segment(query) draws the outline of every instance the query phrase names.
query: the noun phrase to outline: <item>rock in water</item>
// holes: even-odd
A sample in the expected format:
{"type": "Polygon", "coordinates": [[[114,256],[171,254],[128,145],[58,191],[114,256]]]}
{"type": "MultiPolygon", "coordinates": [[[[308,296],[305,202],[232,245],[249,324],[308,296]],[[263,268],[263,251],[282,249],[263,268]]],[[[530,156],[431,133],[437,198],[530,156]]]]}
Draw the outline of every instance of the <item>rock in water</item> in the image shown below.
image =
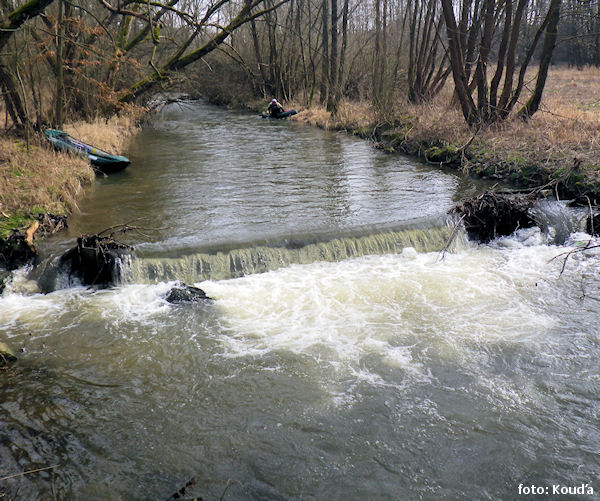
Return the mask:
{"type": "Polygon", "coordinates": [[[32,261],[36,254],[34,249],[27,243],[25,233],[14,231],[11,235],[4,239],[0,239],[0,265],[8,270],[14,270],[32,261]]]}
{"type": "Polygon", "coordinates": [[[11,275],[7,270],[2,270],[4,269],[0,268],[0,295],[2,294],[7,284],[10,279],[11,275]]]}
{"type": "Polygon", "coordinates": [[[17,358],[12,350],[4,343],[0,341],[0,368],[6,368],[12,363],[16,362],[17,358]]]}
{"type": "Polygon", "coordinates": [[[181,283],[174,286],[167,295],[166,300],[170,303],[178,304],[188,302],[197,302],[211,300],[202,289],[181,283]]]}

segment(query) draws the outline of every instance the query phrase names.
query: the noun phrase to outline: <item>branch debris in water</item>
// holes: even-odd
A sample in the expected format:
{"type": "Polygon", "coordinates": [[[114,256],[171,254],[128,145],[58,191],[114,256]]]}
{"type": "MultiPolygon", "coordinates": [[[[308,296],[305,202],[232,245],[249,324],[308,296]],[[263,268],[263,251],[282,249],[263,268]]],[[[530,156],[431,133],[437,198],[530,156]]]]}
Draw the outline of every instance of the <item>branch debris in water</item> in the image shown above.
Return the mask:
{"type": "Polygon", "coordinates": [[[48,470],[53,469],[61,465],[59,464],[58,464],[50,466],[36,469],[29,470],[24,472],[17,473],[10,475],[2,477],[0,477],[0,481],[4,481],[9,479],[18,477],[30,474],[48,470]]]}

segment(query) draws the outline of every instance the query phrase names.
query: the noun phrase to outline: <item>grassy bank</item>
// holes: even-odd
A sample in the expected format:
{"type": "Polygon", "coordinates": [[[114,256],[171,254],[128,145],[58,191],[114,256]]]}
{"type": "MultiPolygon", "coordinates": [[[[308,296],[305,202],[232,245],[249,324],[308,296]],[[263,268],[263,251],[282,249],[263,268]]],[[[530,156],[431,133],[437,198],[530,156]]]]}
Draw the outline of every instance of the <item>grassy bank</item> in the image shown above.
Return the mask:
{"type": "MultiPolygon", "coordinates": [[[[28,143],[24,140],[7,137],[0,138],[0,238],[5,238],[15,230],[22,230],[30,226],[38,213],[49,213],[59,215],[68,215],[77,210],[77,202],[86,186],[94,182],[95,175],[87,159],[53,151],[44,139],[38,136],[33,136],[28,143]]],[[[75,136],[110,152],[119,153],[123,150],[135,129],[133,117],[115,118],[108,121],[103,120],[92,123],[76,123],[65,125],[64,129],[75,136]]]]}
{"type": "Polygon", "coordinates": [[[22,141],[2,137],[0,144],[2,155],[0,159],[0,238],[5,238],[14,230],[22,229],[30,225],[35,215],[39,213],[50,213],[60,215],[68,214],[77,208],[77,200],[85,186],[93,181],[94,173],[87,161],[81,158],[58,154],[48,149],[39,140],[35,140],[28,146],[22,141]]]}
{"type": "Polygon", "coordinates": [[[518,187],[529,188],[550,184],[561,198],[577,199],[580,203],[600,203],[600,68],[587,68],[581,71],[569,68],[553,68],[550,72],[541,110],[528,123],[517,119],[474,131],[467,127],[458,107],[451,105],[453,88],[449,85],[433,102],[420,105],[410,105],[404,102],[393,102],[385,113],[378,113],[367,103],[342,103],[339,112],[335,117],[321,108],[302,109],[300,103],[289,103],[287,107],[296,107],[301,112],[294,118],[302,122],[328,129],[343,130],[374,140],[382,149],[416,155],[433,164],[450,165],[469,173],[508,182],[518,187]]]}

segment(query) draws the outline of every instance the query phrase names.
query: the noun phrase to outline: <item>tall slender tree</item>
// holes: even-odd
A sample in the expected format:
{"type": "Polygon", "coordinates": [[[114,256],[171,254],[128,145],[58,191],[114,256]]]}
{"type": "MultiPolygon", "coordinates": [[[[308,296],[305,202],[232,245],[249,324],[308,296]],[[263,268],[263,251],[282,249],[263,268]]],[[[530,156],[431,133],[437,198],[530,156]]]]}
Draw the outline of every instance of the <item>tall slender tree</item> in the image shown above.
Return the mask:
{"type": "MultiPolygon", "coordinates": [[[[464,32],[468,23],[463,19],[459,25],[456,20],[454,6],[452,0],[441,0],[448,36],[448,48],[456,92],[465,119],[469,125],[489,124],[506,118],[514,107],[521,94],[525,75],[541,37],[545,32],[544,41],[538,71],[536,87],[527,105],[519,112],[521,116],[529,118],[537,111],[544,87],[548,69],[556,42],[556,32],[560,16],[561,0],[552,0],[545,8],[544,18],[527,50],[520,67],[519,78],[515,85],[514,78],[516,55],[520,36],[523,30],[524,14],[527,0],[482,0],[481,10],[473,19],[484,19],[479,39],[476,70],[470,85],[467,65],[464,58],[465,37],[464,32]],[[488,68],[495,32],[499,25],[501,34],[497,52],[496,70],[490,83],[488,79],[488,68]],[[498,87],[503,78],[504,84],[501,96],[497,99],[498,87]],[[477,105],[473,99],[472,91],[477,88],[477,105]]],[[[463,0],[462,15],[470,10],[471,0],[463,0]]]]}

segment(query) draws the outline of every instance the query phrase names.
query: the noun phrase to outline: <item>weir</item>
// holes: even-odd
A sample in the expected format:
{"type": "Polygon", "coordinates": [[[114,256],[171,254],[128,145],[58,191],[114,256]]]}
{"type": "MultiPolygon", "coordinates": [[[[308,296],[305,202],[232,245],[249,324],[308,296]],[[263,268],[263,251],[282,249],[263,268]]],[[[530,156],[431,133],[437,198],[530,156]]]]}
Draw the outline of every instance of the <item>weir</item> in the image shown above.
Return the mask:
{"type": "Polygon", "coordinates": [[[406,248],[412,248],[419,252],[434,252],[443,250],[452,238],[452,248],[466,246],[467,238],[463,231],[454,232],[453,228],[446,226],[439,227],[403,229],[359,236],[346,236],[302,244],[286,242],[237,248],[225,251],[201,252],[178,257],[157,258],[153,257],[132,257],[124,273],[124,281],[131,283],[152,283],[175,280],[193,283],[208,280],[221,280],[270,271],[293,264],[308,264],[321,261],[334,262],[369,255],[394,254],[399,253],[406,248]]]}
{"type": "Polygon", "coordinates": [[[566,203],[542,203],[533,216],[540,226],[484,244],[472,244],[445,219],[455,201],[476,196],[484,189],[469,178],[387,154],[349,136],[195,104],[189,113],[171,113],[160,127],[145,128],[127,154],[133,165],[115,178],[99,178],[66,232],[46,241],[43,264],[16,272],[0,298],[0,337],[20,359],[2,374],[0,428],[1,499],[148,499],[166,499],[191,477],[197,481],[186,497],[249,499],[335,498],[340,499],[469,499],[482,492],[495,499],[514,499],[522,485],[555,483],[566,491],[596,479],[600,446],[598,376],[600,255],[594,252],[565,255],[590,236],[579,233],[585,212],[573,215],[566,203]],[[123,236],[136,250],[122,264],[121,283],[104,288],[84,286],[58,262],[77,237],[128,222],[155,229],[123,236]],[[175,279],[199,285],[213,301],[175,304],[168,301],[175,279]],[[55,475],[21,475],[40,463],[59,466],[55,475]]]}

